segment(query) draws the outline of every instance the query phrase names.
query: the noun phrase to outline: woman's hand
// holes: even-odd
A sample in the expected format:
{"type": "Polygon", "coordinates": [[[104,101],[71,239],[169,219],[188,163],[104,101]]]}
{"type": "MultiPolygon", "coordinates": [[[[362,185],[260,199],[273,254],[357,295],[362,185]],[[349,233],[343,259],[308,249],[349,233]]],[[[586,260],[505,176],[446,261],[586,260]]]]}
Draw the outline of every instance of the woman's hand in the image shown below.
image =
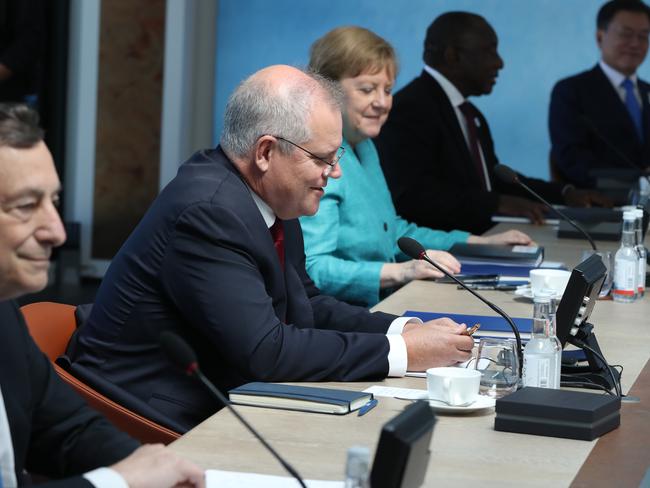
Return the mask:
{"type": "Polygon", "coordinates": [[[535,245],[535,242],[526,234],[517,230],[510,230],[504,232],[487,236],[477,236],[473,235],[468,238],[468,243],[483,244],[493,244],[516,245],[535,245]]]}
{"type": "MultiPolygon", "coordinates": [[[[386,263],[382,268],[380,278],[380,288],[391,287],[404,284],[416,279],[421,279],[438,278],[444,276],[443,274],[430,264],[422,260],[412,260],[400,263],[386,263]]],[[[427,250],[427,255],[433,261],[451,274],[456,274],[460,272],[461,266],[454,256],[444,251],[427,250]]]]}

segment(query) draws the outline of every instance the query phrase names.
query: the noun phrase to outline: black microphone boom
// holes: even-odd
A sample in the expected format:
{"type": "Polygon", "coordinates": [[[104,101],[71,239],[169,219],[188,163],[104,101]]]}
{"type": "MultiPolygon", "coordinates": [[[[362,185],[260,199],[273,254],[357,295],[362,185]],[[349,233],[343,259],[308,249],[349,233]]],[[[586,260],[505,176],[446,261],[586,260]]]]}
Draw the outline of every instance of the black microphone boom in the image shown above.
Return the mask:
{"type": "Polygon", "coordinates": [[[239,413],[232,405],[230,401],[224,396],[200,370],[195,353],[187,343],[175,333],[169,331],[165,331],[160,334],[159,341],[163,350],[173,364],[187,373],[188,375],[197,377],[210,392],[215,397],[247,428],[287,471],[291,476],[297,480],[301,487],[306,488],[305,484],[301,477],[293,467],[285,460],[280,455],[239,413]]]}
{"type": "Polygon", "coordinates": [[[619,160],[629,167],[638,171],[639,175],[643,177],[650,183],[650,176],[643,174],[643,170],[640,168],[612,142],[611,142],[609,138],[604,135],[590,118],[581,114],[580,119],[594,135],[610,149],[619,159],[619,160]]]}
{"type": "Polygon", "coordinates": [[[594,251],[597,251],[597,247],[591,236],[579,225],[565,214],[553,206],[541,196],[520,180],[518,174],[506,165],[499,164],[494,167],[494,172],[502,181],[506,183],[519,185],[559,216],[559,217],[567,222],[582,234],[588,241],[594,251]]]}
{"type": "Polygon", "coordinates": [[[473,295],[505,319],[513,330],[517,346],[519,362],[519,373],[521,378],[523,364],[523,352],[520,334],[517,327],[512,319],[499,307],[486,299],[477,293],[460,280],[448,272],[428,257],[424,248],[418,241],[408,237],[400,237],[397,242],[399,247],[405,254],[413,259],[426,261],[473,295]]]}

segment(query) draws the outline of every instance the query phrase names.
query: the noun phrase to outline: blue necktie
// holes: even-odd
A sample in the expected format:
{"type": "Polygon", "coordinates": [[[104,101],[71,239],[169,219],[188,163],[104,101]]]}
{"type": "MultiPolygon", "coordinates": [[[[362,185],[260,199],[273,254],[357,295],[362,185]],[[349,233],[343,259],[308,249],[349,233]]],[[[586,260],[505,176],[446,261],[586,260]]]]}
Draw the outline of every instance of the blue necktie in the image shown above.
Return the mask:
{"type": "Polygon", "coordinates": [[[625,104],[634,124],[640,141],[643,141],[643,127],[641,113],[641,108],[635,95],[633,82],[627,77],[620,85],[625,89],[625,104]]]}

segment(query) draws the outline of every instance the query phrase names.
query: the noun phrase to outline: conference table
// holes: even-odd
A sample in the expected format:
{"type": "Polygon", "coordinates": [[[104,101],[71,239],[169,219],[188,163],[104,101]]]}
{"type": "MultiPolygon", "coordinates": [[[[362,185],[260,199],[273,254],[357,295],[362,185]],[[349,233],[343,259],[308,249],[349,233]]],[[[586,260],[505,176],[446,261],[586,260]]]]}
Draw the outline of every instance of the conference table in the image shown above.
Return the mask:
{"type": "MultiPolygon", "coordinates": [[[[640,403],[623,403],[621,409],[621,426],[597,440],[586,441],[494,431],[494,408],[463,415],[438,414],[431,445],[432,451],[424,486],[464,486],[472,484],[483,487],[526,486],[597,486],[638,487],[650,464],[650,295],[629,305],[600,299],[595,306],[591,318],[600,347],[609,363],[624,366],[621,382],[623,392],[641,398],[640,403]]],[[[305,479],[343,480],[347,448],[357,445],[367,446],[373,454],[383,424],[402,411],[409,402],[380,396],[378,406],[364,416],[353,414],[341,416],[241,406],[239,410],[296,469],[305,479]]],[[[206,468],[287,476],[282,467],[225,408],[212,416],[171,444],[171,448],[206,468]]],[[[413,281],[378,304],[374,309],[396,314],[414,310],[483,315],[495,315],[485,305],[456,286],[428,281],[413,281]]],[[[582,241],[555,238],[555,227],[520,224],[499,224],[491,232],[514,228],[526,232],[545,248],[545,259],[564,262],[570,268],[576,265],[588,245],[582,241]]],[[[366,382],[340,383],[320,383],[312,385],[361,391],[373,385],[426,389],[426,378],[405,377],[366,382]]],[[[485,291],[484,295],[514,317],[532,317],[532,303],[510,292],[485,291]]],[[[597,242],[601,250],[615,250],[619,244],[614,242],[597,242]]]]}

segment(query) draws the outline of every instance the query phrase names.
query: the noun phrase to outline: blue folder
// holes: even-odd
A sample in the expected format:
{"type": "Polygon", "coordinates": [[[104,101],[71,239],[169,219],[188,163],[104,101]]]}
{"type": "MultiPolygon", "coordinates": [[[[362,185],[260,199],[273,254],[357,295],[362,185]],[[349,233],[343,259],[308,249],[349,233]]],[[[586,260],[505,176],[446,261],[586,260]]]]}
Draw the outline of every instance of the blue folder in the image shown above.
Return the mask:
{"type": "Polygon", "coordinates": [[[461,263],[462,267],[460,272],[464,275],[477,275],[484,274],[489,275],[510,276],[528,278],[531,270],[537,268],[533,266],[508,266],[486,263],[477,264],[467,263],[461,263]]]}
{"type": "MultiPolygon", "coordinates": [[[[446,317],[450,318],[458,323],[464,323],[471,327],[476,323],[481,323],[480,333],[489,332],[502,332],[511,333],[512,329],[503,317],[497,316],[489,316],[461,314],[430,312],[415,311],[409,310],[404,313],[404,316],[417,317],[426,322],[427,321],[439,318],[446,317]]],[[[512,317],[513,321],[517,327],[520,333],[532,333],[532,319],[526,318],[512,317]]]]}

